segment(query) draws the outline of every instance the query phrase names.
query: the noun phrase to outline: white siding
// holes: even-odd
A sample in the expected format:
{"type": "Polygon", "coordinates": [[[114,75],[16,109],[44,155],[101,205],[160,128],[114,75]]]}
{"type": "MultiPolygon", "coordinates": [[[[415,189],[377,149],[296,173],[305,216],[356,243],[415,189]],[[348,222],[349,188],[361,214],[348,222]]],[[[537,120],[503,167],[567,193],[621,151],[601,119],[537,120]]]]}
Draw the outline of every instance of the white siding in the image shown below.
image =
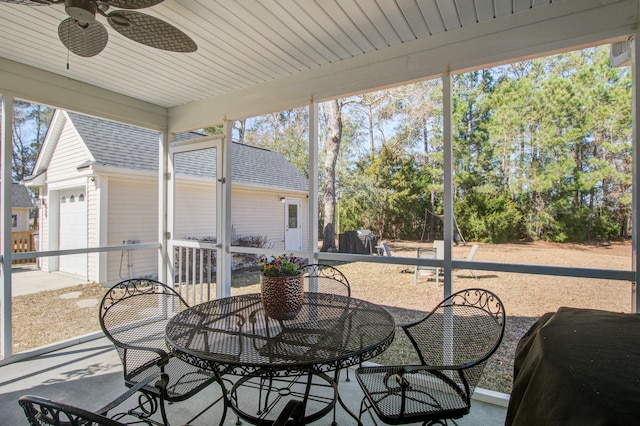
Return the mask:
{"type": "MultiPolygon", "coordinates": [[[[119,245],[131,240],[145,243],[157,241],[158,214],[158,197],[157,182],[147,181],[122,180],[110,178],[108,192],[108,240],[107,245],[119,245]]],[[[129,253],[117,251],[108,252],[108,262],[107,281],[111,283],[134,276],[157,275],[157,250],[140,250],[129,253]],[[130,263],[129,254],[132,260],[130,268],[130,263]]]]}
{"type": "Polygon", "coordinates": [[[84,143],[68,121],[67,121],[58,141],[47,170],[47,182],[51,183],[78,177],[77,167],[90,159],[88,152],[84,143]]]}
{"type": "Polygon", "coordinates": [[[272,248],[276,250],[284,250],[285,205],[280,200],[281,196],[297,198],[302,201],[301,219],[302,223],[302,250],[306,250],[308,245],[308,200],[299,194],[290,194],[279,192],[240,190],[232,190],[231,215],[231,222],[235,235],[263,236],[267,238],[266,248],[272,248]]]}
{"type": "MultiPolygon", "coordinates": [[[[133,240],[143,243],[157,241],[158,211],[157,180],[129,179],[101,176],[94,182],[88,181],[86,196],[88,237],[88,247],[123,244],[133,240]],[[106,242],[100,239],[100,232],[109,236],[106,242]],[[106,191],[106,200],[101,201],[100,191],[106,191]]],[[[284,204],[279,200],[280,196],[302,199],[301,219],[303,228],[302,239],[303,250],[307,250],[308,228],[308,200],[299,194],[237,189],[232,191],[232,224],[236,234],[265,236],[268,240],[267,247],[280,251],[284,249],[284,204]]],[[[199,185],[191,183],[178,185],[176,193],[176,238],[193,237],[215,237],[216,210],[215,205],[215,189],[213,185],[199,185]]],[[[111,251],[101,255],[106,259],[104,264],[99,264],[100,254],[89,254],[88,259],[88,279],[103,283],[114,283],[131,276],[157,276],[157,249],[127,252],[111,251]],[[101,274],[100,268],[107,268],[101,274]]],[[[42,250],[48,250],[50,238],[47,208],[42,208],[40,240],[42,250]]],[[[48,270],[47,257],[40,260],[42,269],[48,270]]],[[[59,163],[59,170],[66,169],[59,163]]],[[[68,173],[67,178],[75,177],[68,173]]]]}
{"type": "MultiPolygon", "coordinates": [[[[91,159],[84,143],[68,120],[65,123],[46,171],[46,180],[48,184],[57,184],[69,179],[73,179],[78,177],[77,167],[91,159]]],[[[57,224],[53,227],[49,222],[51,215],[51,209],[50,202],[59,203],[57,198],[48,197],[48,187],[44,187],[42,192],[45,196],[43,201],[45,205],[40,209],[39,234],[41,251],[56,249],[59,247],[51,247],[52,239],[50,235],[51,231],[57,229],[57,224]]],[[[50,258],[45,257],[39,259],[39,264],[42,269],[46,271],[52,271],[52,262],[50,258]]]]}

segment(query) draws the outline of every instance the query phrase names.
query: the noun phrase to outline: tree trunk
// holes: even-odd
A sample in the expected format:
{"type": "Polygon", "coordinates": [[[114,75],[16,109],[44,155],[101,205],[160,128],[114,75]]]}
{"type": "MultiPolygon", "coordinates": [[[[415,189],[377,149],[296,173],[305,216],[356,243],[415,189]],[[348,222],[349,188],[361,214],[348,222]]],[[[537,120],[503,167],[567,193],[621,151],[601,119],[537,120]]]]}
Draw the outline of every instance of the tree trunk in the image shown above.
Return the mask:
{"type": "Polygon", "coordinates": [[[373,113],[372,106],[373,105],[369,104],[368,114],[369,126],[369,134],[370,154],[370,158],[372,162],[375,158],[375,145],[373,123],[373,113]]]}
{"type": "Polygon", "coordinates": [[[338,156],[342,132],[341,106],[337,100],[334,100],[329,103],[329,108],[331,128],[328,140],[325,144],[326,154],[324,165],[325,187],[323,192],[324,202],[324,211],[323,242],[320,252],[336,251],[335,242],[335,230],[334,226],[335,212],[335,169],[338,156]]]}
{"type": "Polygon", "coordinates": [[[238,142],[241,143],[245,143],[245,138],[246,124],[246,119],[242,119],[244,120],[238,120],[238,142]]]}

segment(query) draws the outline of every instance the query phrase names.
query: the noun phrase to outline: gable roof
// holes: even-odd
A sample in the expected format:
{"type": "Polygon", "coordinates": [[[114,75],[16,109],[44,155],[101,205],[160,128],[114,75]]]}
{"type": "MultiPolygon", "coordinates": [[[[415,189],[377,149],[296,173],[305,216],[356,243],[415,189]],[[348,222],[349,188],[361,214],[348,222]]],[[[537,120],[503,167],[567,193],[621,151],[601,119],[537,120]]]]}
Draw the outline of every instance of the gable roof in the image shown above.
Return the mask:
{"type": "Polygon", "coordinates": [[[26,207],[30,208],[33,207],[33,203],[32,198],[28,190],[24,185],[17,183],[12,183],[12,195],[11,197],[12,207],[26,207]]]}
{"type": "MultiPolygon", "coordinates": [[[[158,132],[70,112],[63,111],[84,142],[94,160],[77,166],[80,168],[97,165],[120,169],[158,171],[158,141],[160,136],[158,132]]],[[[280,154],[274,151],[254,146],[234,142],[231,163],[233,182],[247,185],[276,188],[308,192],[308,182],[304,175],[299,171],[280,154]]],[[[176,166],[176,172],[200,177],[215,176],[215,151],[192,151],[180,156],[176,166]]],[[[206,135],[195,132],[176,134],[176,141],[198,138],[206,135]]]]}

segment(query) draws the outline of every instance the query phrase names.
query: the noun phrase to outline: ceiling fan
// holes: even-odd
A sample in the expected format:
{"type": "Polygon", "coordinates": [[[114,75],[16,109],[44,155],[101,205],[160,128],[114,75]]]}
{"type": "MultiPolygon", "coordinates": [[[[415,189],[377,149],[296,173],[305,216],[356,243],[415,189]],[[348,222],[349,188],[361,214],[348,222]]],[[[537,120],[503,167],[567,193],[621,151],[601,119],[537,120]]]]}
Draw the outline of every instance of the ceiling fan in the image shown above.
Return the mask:
{"type": "Polygon", "coordinates": [[[187,53],[197,51],[197,45],[188,35],[172,25],[162,20],[146,14],[132,10],[145,8],[160,4],[163,0],[0,0],[1,2],[32,6],[44,6],[64,4],[65,10],[69,17],[61,22],[58,28],[58,35],[62,43],[74,54],[84,57],[91,57],[100,53],[106,46],[108,39],[108,34],[104,25],[96,20],[96,14],[103,16],[114,30],[130,39],[148,46],[169,51],[187,53]],[[111,7],[125,10],[115,10],[108,12],[111,7]]]}

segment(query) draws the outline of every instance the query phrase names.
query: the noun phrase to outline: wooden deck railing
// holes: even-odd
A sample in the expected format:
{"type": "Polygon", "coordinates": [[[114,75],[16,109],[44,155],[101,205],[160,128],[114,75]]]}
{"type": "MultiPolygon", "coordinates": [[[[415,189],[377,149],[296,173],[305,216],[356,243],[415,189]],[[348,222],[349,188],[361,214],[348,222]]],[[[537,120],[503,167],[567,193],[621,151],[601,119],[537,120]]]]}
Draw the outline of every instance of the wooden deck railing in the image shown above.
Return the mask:
{"type": "MultiPolygon", "coordinates": [[[[36,250],[34,232],[32,231],[20,231],[16,232],[12,232],[12,253],[18,253],[31,252],[36,250]]],[[[35,263],[36,259],[34,258],[26,258],[24,259],[15,259],[11,262],[15,264],[35,263]]]]}

